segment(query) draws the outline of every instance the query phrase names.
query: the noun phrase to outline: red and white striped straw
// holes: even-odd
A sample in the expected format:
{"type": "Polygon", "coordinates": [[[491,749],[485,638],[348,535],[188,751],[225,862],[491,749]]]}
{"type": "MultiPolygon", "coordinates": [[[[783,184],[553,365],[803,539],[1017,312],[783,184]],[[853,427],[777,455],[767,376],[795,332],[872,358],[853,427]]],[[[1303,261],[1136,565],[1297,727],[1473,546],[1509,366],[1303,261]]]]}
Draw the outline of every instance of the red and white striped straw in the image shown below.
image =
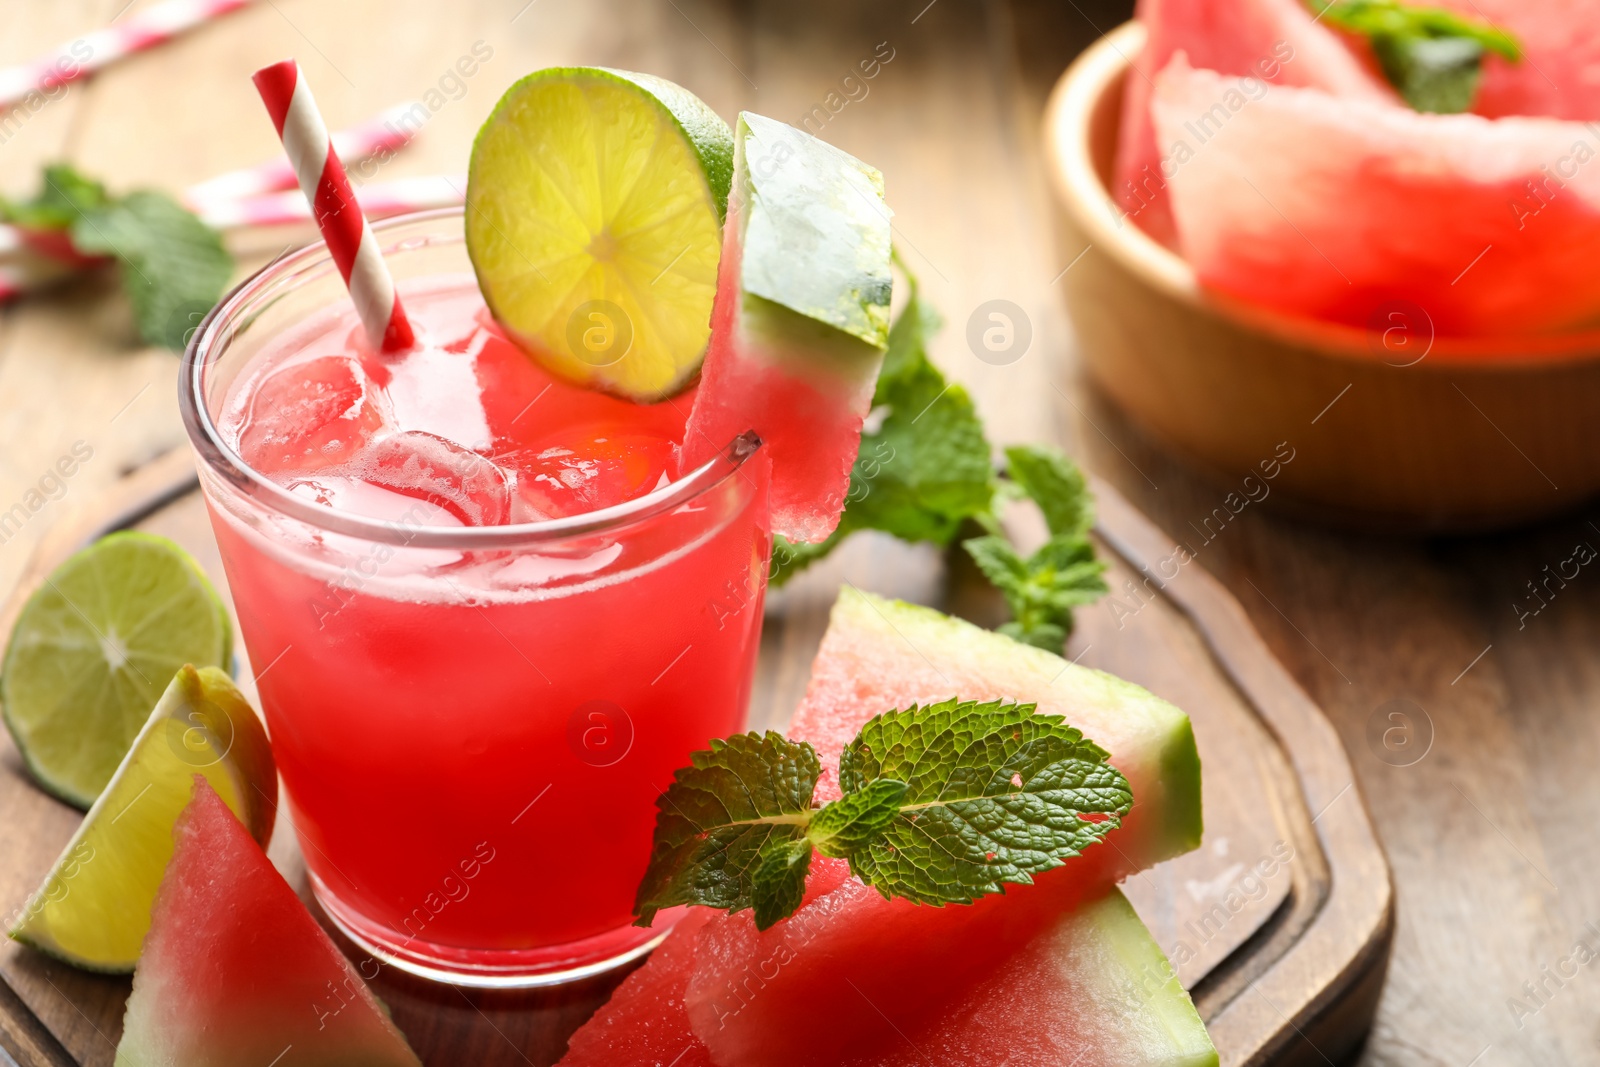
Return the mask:
{"type": "Polygon", "coordinates": [[[32,92],[47,93],[58,87],[84,78],[124,57],[165,42],[195,27],[247,5],[251,0],[169,0],[132,16],[123,23],[86,34],[31,62],[0,70],[0,109],[8,109],[20,103],[32,92]]]}
{"type": "MultiPolygon", "coordinates": [[[[189,187],[185,194],[186,203],[199,211],[212,202],[230,202],[295,188],[297,183],[296,173],[286,158],[280,157],[258,165],[226,173],[189,187]]],[[[355,127],[335,132],[331,136],[334,152],[342,161],[362,160],[403,147],[411,141],[419,127],[412,118],[421,104],[406,101],[355,127]]]]}
{"type": "Polygon", "coordinates": [[[346,283],[371,343],[385,352],[409,348],[414,340],[412,329],[396,293],[394,283],[355,196],[343,166],[330,141],[329,133],[294,59],[264,67],[252,78],[267,108],[327,246],[346,283]]]}

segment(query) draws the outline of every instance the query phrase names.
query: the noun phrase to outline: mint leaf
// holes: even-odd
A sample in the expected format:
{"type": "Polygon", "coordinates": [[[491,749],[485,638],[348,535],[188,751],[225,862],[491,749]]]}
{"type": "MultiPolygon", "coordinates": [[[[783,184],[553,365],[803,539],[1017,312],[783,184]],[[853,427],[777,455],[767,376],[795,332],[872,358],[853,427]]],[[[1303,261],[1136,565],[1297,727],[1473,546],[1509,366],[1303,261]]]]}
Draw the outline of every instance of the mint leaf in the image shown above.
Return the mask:
{"type": "Polygon", "coordinates": [[[1033,704],[952,700],[894,711],[873,718],[842,753],[839,780],[846,798],[886,778],[907,785],[894,819],[864,847],[849,853],[852,872],[884,894],[930,904],[967,903],[1054,867],[1104,838],[1131,809],[1133,798],[1126,779],[1106,762],[1108,754],[1058,717],[1037,715],[1033,704]]]}
{"type": "Polygon", "coordinates": [[[1445,9],[1414,6],[1394,0],[1311,0],[1312,9],[1334,26],[1368,38],[1385,77],[1409,105],[1418,112],[1457,113],[1470,109],[1481,79],[1483,58],[1493,52],[1514,63],[1522,59],[1521,47],[1512,35],[1482,20],[1469,18],[1445,9]]]}
{"type": "Polygon", "coordinates": [[[853,466],[846,508],[835,533],[819,545],[796,545],[775,537],[770,582],[778,587],[800,570],[831,552],[850,532],[866,529],[878,530],[910,542],[929,541],[944,547],[953,539],[963,521],[987,513],[993,494],[990,447],[970,396],[963,387],[950,383],[927,356],[927,341],[940,327],[939,315],[920,298],[916,279],[907,272],[910,299],[890,329],[888,346],[875,390],[872,411],[853,466]]]}
{"type": "MultiPolygon", "coordinates": [[[[693,753],[691,766],[677,770],[673,782],[657,800],[658,814],[649,866],[635,898],[636,925],[650,926],[658,909],[692,903],[736,911],[755,906],[754,875],[786,847],[803,838],[821,765],[810,744],[795,744],[775,733],[738,735],[725,741],[713,741],[710,750],[693,753]]],[[[786,885],[794,876],[775,870],[764,871],[762,885],[765,910],[791,898],[786,885]]]]}
{"type": "Polygon", "coordinates": [[[1073,609],[1092,602],[1109,590],[1101,576],[1106,566],[1098,560],[1088,534],[1093,524],[1093,501],[1082,473],[1061,451],[1045,446],[1015,446],[1007,449],[1008,474],[1018,491],[1032,499],[1040,509],[1052,536],[1033,554],[1024,559],[1005,537],[995,534],[966,540],[963,546],[979,568],[1004,597],[1014,618],[998,631],[1019,641],[1059,653],[1074,628],[1073,609]]]}
{"type": "Polygon", "coordinates": [[[51,164],[44,168],[40,192],[31,200],[19,202],[0,201],[0,218],[20,226],[37,229],[56,230],[67,229],[86,212],[99,209],[111,202],[103,185],[83,175],[69,164],[51,164]]]}
{"type": "Polygon", "coordinates": [[[1036,502],[1052,535],[1070,537],[1086,535],[1093,525],[1094,508],[1085,477],[1075,464],[1057,449],[1046,446],[1023,445],[1008,447],[1005,451],[1008,474],[1025,495],[1036,502]]]}
{"type": "Polygon", "coordinates": [[[803,899],[805,883],[810,868],[813,852],[812,844],[803,836],[774,835],[763,844],[758,853],[758,859],[751,881],[751,903],[757,928],[763,931],[797,910],[803,899]]]}
{"type": "Polygon", "coordinates": [[[660,799],[651,860],[635,901],[636,925],[649,926],[660,908],[693,903],[734,912],[752,908],[758,929],[765,929],[800,908],[814,852],[848,859],[853,873],[885,894],[929,904],[965,903],[1054,867],[1104,838],[1131,809],[1133,799],[1126,779],[1106,762],[1107,753],[1057,716],[1037,715],[1033,704],[952,700],[891,711],[871,719],[840,757],[841,798],[819,808],[810,806],[821,768],[811,745],[791,743],[775,733],[738,735],[695,754],[660,799]]]}
{"type": "Polygon", "coordinates": [[[822,808],[811,822],[807,836],[816,850],[826,856],[845,858],[883,832],[897,816],[908,787],[906,783],[890,778],[883,778],[870,783],[860,791],[848,794],[822,808]]]}
{"type": "Polygon", "coordinates": [[[108,205],[84,213],[72,226],[73,245],[82,253],[114,256],[120,263],[124,291],[132,303],[140,335],[147,342],[181,352],[198,323],[224,292],[233,270],[233,263],[218,234],[178,203],[161,192],[134,192],[108,205]]]}

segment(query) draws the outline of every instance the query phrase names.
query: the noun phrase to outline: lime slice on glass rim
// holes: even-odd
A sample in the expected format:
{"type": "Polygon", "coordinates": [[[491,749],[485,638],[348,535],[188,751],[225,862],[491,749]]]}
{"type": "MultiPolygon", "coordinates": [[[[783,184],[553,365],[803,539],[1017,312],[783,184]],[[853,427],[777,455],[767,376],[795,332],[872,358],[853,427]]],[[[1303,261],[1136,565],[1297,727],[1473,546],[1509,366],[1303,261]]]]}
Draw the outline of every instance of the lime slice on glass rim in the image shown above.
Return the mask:
{"type": "Polygon", "coordinates": [[[599,68],[552,68],[529,75],[507,91],[477,135],[470,159],[465,213],[467,246],[487,305],[508,334],[549,370],[571,381],[643,403],[676,393],[697,373],[709,338],[724,216],[732,169],[732,136],[729,126],[688,90],[653,76],[599,68]]]}
{"type": "Polygon", "coordinates": [[[98,971],[125,972],[133,970],[149,927],[155,898],[174,848],[173,825],[191,798],[196,774],[204,776],[255,839],[265,847],[275,822],[277,794],[275,769],[265,731],[252,708],[222,669],[184,665],[175,673],[122,762],[37,891],[9,923],[11,937],[75,965],[98,971]]]}
{"type": "Polygon", "coordinates": [[[125,531],[106,536],[62,563],[28,599],[12,632],[0,673],[0,699],[5,721],[29,770],[46,790],[81,809],[89,807],[109,781],[177,669],[184,665],[223,666],[231,662],[231,625],[223,603],[195,561],[172,541],[143,532],[125,531]]]}

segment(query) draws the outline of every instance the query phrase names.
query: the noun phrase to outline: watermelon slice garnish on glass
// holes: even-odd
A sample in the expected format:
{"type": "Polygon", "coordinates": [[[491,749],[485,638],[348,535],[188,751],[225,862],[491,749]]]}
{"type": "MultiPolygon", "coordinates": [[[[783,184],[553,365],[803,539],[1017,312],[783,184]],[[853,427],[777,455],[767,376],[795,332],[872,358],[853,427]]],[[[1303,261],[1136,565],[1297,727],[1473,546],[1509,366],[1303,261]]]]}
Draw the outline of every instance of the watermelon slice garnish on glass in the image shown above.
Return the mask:
{"type": "Polygon", "coordinates": [[[420,1067],[420,1062],[377,999],[206,780],[196,776],[193,798],[173,830],[178,845],[160,889],[127,1007],[122,1038],[116,1052],[116,1067],[237,1067],[244,1064],[293,1064],[299,1067],[420,1067]]]}
{"type": "MultiPolygon", "coordinates": [[[[1200,837],[1199,765],[1188,720],[1180,711],[1139,688],[930,610],[845,590],[836,606],[790,738],[809,741],[829,768],[867,720],[884,710],[949,693],[1038,701],[1042,712],[1069,712],[1075,725],[1104,744],[1137,797],[1132,814],[1100,844],[1042,876],[970,905],[929,906],[889,899],[850,875],[841,861],[816,857],[805,903],[794,915],[759,933],[747,912],[729,915],[691,908],[696,926],[682,926],[573,1040],[565,1065],[698,1064],[988,1064],[1014,1052],[1022,1063],[1137,1066],[1216,1063],[1202,1024],[1150,935],[1112,887],[1121,875],[1195,847],[1200,837]],[[926,1054],[921,1062],[903,1053],[907,1039],[926,1054]]],[[[818,786],[819,801],[839,796],[838,780],[829,772],[818,786]]]]}
{"type": "Polygon", "coordinates": [[[774,531],[794,541],[815,542],[825,539],[838,523],[887,341],[889,319],[891,234],[881,175],[855,158],[791,126],[743,112],[736,128],[734,167],[710,339],[684,440],[679,469],[687,473],[712,459],[744,431],[755,430],[773,461],[770,502],[774,531]]]}

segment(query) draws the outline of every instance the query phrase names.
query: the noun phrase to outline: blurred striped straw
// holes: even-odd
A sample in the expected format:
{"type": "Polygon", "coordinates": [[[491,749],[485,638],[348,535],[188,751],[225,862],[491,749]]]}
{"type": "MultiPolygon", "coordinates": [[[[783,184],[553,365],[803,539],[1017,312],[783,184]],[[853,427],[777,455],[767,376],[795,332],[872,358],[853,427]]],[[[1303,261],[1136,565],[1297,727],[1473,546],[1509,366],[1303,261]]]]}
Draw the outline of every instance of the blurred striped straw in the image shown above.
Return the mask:
{"type": "Polygon", "coordinates": [[[30,62],[0,70],[0,110],[12,108],[34,92],[46,92],[89,76],[117,60],[165,42],[196,27],[247,5],[251,0],[168,0],[112,26],[83,35],[30,62]]]}

